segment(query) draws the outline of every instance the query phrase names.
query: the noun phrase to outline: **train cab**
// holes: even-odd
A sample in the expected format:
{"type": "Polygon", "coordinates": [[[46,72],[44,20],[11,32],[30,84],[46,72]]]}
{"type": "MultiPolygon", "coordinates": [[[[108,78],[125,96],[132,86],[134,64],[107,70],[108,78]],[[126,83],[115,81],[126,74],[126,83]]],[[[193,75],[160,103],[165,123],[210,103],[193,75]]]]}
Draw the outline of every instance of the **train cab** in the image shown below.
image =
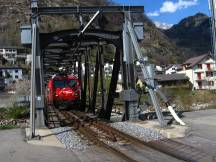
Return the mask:
{"type": "Polygon", "coordinates": [[[81,92],[80,83],[77,77],[73,75],[69,75],[63,76],[59,75],[61,76],[55,76],[51,79],[48,82],[46,90],[46,97],[47,103],[55,106],[56,107],[62,106],[63,107],[77,106],[80,104],[81,98],[81,92]]]}

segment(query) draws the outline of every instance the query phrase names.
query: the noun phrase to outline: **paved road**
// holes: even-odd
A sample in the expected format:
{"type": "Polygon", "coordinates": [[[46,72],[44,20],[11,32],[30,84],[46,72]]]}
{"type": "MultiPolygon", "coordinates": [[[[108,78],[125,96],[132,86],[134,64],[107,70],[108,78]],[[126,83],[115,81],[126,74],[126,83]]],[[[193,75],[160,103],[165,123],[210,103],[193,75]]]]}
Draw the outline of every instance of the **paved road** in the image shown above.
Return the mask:
{"type": "Polygon", "coordinates": [[[8,130],[0,131],[0,162],[80,162],[80,161],[74,153],[60,148],[54,147],[50,147],[42,146],[44,147],[39,146],[31,145],[24,142],[23,137],[24,136],[21,131],[21,129],[15,129],[13,130],[8,130]]]}
{"type": "MultiPolygon", "coordinates": [[[[192,112],[188,112],[184,113],[184,119],[183,117],[184,122],[192,129],[188,132],[187,136],[181,139],[180,140],[187,144],[189,144],[198,148],[216,157],[216,114],[216,109],[210,109],[208,110],[204,110],[192,112]]],[[[215,162],[216,160],[216,158],[215,157],[215,162]]]]}
{"type": "Polygon", "coordinates": [[[29,144],[24,141],[25,134],[23,129],[14,129],[10,130],[0,130],[0,162],[122,162],[122,160],[118,158],[111,153],[108,152],[104,150],[99,147],[89,147],[91,148],[84,151],[85,150],[76,150],[72,151],[57,147],[42,146],[29,144]]]}
{"type": "Polygon", "coordinates": [[[194,135],[200,136],[201,137],[206,138],[213,141],[216,141],[216,109],[210,109],[208,110],[204,110],[192,112],[188,112],[184,113],[185,118],[184,120],[191,128],[192,129],[190,133],[194,135]]]}

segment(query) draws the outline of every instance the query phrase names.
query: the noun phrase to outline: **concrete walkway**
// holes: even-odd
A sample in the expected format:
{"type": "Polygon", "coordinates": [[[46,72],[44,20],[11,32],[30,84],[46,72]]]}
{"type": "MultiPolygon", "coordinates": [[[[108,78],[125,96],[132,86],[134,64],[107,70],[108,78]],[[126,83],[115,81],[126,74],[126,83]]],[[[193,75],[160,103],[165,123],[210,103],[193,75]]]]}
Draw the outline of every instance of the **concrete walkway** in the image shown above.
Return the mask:
{"type": "Polygon", "coordinates": [[[210,162],[216,162],[216,109],[207,109],[209,110],[204,110],[189,112],[185,112],[184,111],[182,120],[186,123],[186,126],[182,126],[173,124],[173,125],[166,128],[165,129],[160,127],[158,120],[143,121],[136,123],[138,125],[149,128],[153,128],[158,131],[164,136],[168,138],[173,138],[178,141],[195,147],[200,150],[214,157],[213,158],[210,162]]]}
{"type": "MultiPolygon", "coordinates": [[[[35,134],[40,136],[42,138],[39,140],[28,140],[27,143],[35,145],[46,146],[53,146],[63,148],[65,148],[65,146],[57,139],[55,135],[51,130],[52,129],[44,128],[42,129],[37,129],[35,130],[35,134]]],[[[30,128],[26,128],[25,131],[26,133],[26,137],[29,137],[30,135],[30,128]]]]}
{"type": "Polygon", "coordinates": [[[199,136],[203,138],[210,139],[208,140],[216,141],[216,109],[210,109],[208,110],[203,110],[191,112],[186,112],[182,115],[184,115],[183,119],[187,125],[191,128],[190,134],[193,135],[199,136]]]}
{"type": "Polygon", "coordinates": [[[11,130],[6,130],[0,131],[0,162],[80,162],[80,161],[74,153],[70,151],[61,148],[55,147],[43,146],[39,146],[28,144],[24,141],[23,137],[25,136],[23,130],[19,129],[15,129],[11,130]]]}
{"type": "MultiPolygon", "coordinates": [[[[25,131],[21,129],[15,129],[11,130],[4,130],[0,131],[0,162],[78,162],[83,161],[81,162],[110,161],[108,162],[116,161],[116,157],[111,157],[112,155],[102,151],[100,148],[98,150],[96,149],[89,150],[84,153],[82,152],[74,152],[64,149],[62,145],[57,141],[55,137],[51,136],[43,137],[45,138],[41,141],[29,141],[30,145],[24,141],[25,131]],[[44,140],[47,145],[54,145],[59,147],[41,146],[40,147],[42,141],[43,142],[44,145],[44,140]],[[31,145],[36,143],[40,145],[31,145]]],[[[168,137],[174,138],[178,140],[183,143],[194,146],[199,149],[214,156],[216,155],[216,108],[211,110],[205,110],[193,112],[186,112],[182,115],[184,115],[183,120],[188,126],[172,126],[168,129],[162,130],[157,126],[159,122],[151,121],[145,121],[142,123],[136,123],[145,127],[149,126],[160,130],[161,133],[166,133],[167,138],[168,137]],[[185,137],[182,137],[184,133],[185,137]]],[[[42,134],[45,135],[50,134],[49,130],[41,130],[42,134]]],[[[216,162],[216,158],[211,160],[216,162]]]]}
{"type": "Polygon", "coordinates": [[[186,135],[185,137],[177,139],[180,141],[187,144],[191,145],[212,155],[215,157],[214,161],[216,161],[216,109],[210,109],[208,110],[203,110],[192,112],[186,112],[182,115],[184,115],[183,120],[190,128],[190,130],[186,135]]]}

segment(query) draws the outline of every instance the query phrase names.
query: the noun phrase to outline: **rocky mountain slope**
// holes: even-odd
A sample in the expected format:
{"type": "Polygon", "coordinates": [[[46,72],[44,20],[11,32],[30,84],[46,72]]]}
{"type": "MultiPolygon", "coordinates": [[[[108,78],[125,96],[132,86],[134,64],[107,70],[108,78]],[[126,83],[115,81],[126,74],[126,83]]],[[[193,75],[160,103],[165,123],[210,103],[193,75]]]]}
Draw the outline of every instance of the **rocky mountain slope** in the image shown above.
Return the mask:
{"type": "Polygon", "coordinates": [[[19,37],[20,32],[19,31],[21,24],[28,24],[29,22],[30,15],[29,8],[29,2],[26,0],[15,0],[17,1],[11,0],[0,0],[0,42],[0,46],[10,45],[14,46],[18,44],[20,39],[19,37]]]}
{"type": "Polygon", "coordinates": [[[211,49],[211,35],[210,37],[211,31],[210,21],[209,17],[204,14],[200,13],[197,13],[196,15],[188,17],[180,21],[179,24],[175,25],[171,28],[163,32],[181,49],[183,58],[185,59],[194,56],[200,55],[209,52],[211,49]]]}
{"type": "Polygon", "coordinates": [[[176,45],[162,32],[157,28],[156,27],[154,23],[144,15],[143,17],[144,27],[144,39],[141,43],[142,49],[144,54],[148,56],[152,62],[158,64],[162,65],[167,64],[181,62],[181,58],[180,55],[181,55],[180,51],[176,45]]]}
{"type": "MultiPolygon", "coordinates": [[[[188,53],[194,52],[197,46],[194,46],[200,42],[198,41],[192,45],[193,49],[189,50],[191,46],[186,43],[182,40],[181,34],[178,34],[178,32],[184,30],[176,26],[164,32],[156,28],[155,24],[144,15],[135,15],[134,17],[135,21],[140,21],[144,22],[144,28],[145,32],[144,37],[145,38],[141,43],[143,53],[149,57],[151,62],[159,64],[168,64],[173,63],[182,62],[182,55],[188,55],[188,53]]],[[[0,46],[16,46],[20,45],[20,33],[19,29],[21,25],[30,24],[30,0],[0,0],[0,20],[1,18],[0,27],[0,46]]],[[[48,16],[40,18],[40,32],[50,32],[58,30],[69,29],[74,28],[78,28],[79,24],[76,16],[58,16],[52,17],[48,16]]],[[[112,1],[104,0],[41,0],[39,5],[44,6],[66,6],[79,5],[83,6],[100,5],[113,5],[112,1]]],[[[122,20],[120,15],[115,15],[109,14],[103,17],[104,24],[99,24],[104,27],[105,30],[118,30],[122,27],[120,25],[122,20]]],[[[88,15],[84,17],[86,21],[90,18],[88,15]]],[[[181,28],[185,28],[183,24],[181,28]]],[[[204,30],[201,31],[205,34],[204,30]]],[[[207,49],[203,49],[204,52],[207,49]]],[[[185,37],[187,34],[185,32],[185,37]]],[[[206,23],[202,23],[201,25],[206,23]]]]}

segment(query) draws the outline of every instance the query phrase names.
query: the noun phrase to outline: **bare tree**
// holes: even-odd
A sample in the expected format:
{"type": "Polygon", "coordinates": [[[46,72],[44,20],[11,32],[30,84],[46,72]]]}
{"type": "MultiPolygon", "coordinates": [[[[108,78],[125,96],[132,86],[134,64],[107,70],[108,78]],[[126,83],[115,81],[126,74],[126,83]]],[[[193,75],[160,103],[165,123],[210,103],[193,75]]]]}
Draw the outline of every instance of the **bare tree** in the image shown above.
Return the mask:
{"type": "Polygon", "coordinates": [[[19,80],[21,81],[17,81],[15,84],[15,88],[13,89],[17,92],[15,94],[11,96],[9,100],[10,100],[10,107],[15,107],[17,106],[17,102],[25,102],[25,103],[29,101],[29,97],[28,97],[30,94],[30,81],[28,80],[19,80]]]}
{"type": "Polygon", "coordinates": [[[16,96],[19,97],[24,97],[26,102],[27,100],[27,99],[30,94],[30,81],[28,80],[21,80],[17,82],[16,85],[16,96]]]}

